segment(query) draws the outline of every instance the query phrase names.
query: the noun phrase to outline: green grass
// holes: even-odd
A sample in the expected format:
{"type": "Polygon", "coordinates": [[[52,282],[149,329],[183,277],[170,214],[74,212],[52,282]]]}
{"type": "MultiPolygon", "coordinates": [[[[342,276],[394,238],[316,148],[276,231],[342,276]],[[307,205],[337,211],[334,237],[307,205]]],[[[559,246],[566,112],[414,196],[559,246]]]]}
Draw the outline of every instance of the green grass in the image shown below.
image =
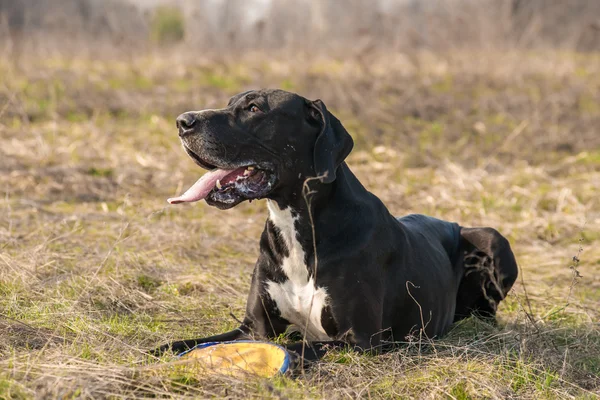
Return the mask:
{"type": "Polygon", "coordinates": [[[495,69],[479,69],[466,62],[471,55],[424,56],[418,70],[377,53],[369,65],[358,68],[354,61],[246,58],[182,61],[175,69],[165,54],[107,61],[33,57],[24,65],[0,63],[0,149],[0,186],[4,192],[0,200],[0,399],[57,398],[237,397],[282,398],[522,398],[526,399],[595,398],[600,394],[600,294],[596,277],[600,273],[598,181],[600,177],[597,104],[598,70],[593,59],[556,54],[528,54],[522,58],[503,57],[495,69]],[[205,375],[174,365],[169,357],[153,358],[146,351],[169,340],[206,336],[233,328],[243,316],[250,279],[267,210],[262,201],[244,204],[225,212],[204,205],[168,206],[166,198],[185,189],[202,173],[181,151],[172,120],[184,110],[223,107],[234,92],[262,86],[281,86],[324,101],[354,137],[357,145],[347,162],[364,184],[384,201],[396,216],[418,211],[471,226],[491,225],[510,238],[524,276],[501,306],[497,326],[473,319],[463,321],[444,337],[427,343],[415,340],[383,356],[336,350],[307,372],[273,379],[235,379],[205,375]],[[552,65],[569,62],[573,73],[557,77],[552,65]],[[571,266],[575,255],[581,260],[576,267],[583,277],[573,282],[571,266]],[[352,100],[358,86],[364,103],[352,100]]]}

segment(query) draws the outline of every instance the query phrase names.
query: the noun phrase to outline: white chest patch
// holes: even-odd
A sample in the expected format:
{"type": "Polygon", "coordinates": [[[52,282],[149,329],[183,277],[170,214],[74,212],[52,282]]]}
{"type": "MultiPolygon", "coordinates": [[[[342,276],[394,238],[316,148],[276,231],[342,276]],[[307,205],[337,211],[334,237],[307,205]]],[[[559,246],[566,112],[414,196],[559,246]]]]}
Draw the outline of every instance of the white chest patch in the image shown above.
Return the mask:
{"type": "Polygon", "coordinates": [[[281,267],[288,280],[282,283],[278,283],[271,281],[266,282],[269,295],[277,305],[282,317],[294,325],[293,329],[303,333],[306,329],[306,337],[310,340],[330,340],[321,323],[322,310],[327,304],[327,294],[325,288],[317,287],[312,277],[309,278],[308,271],[304,261],[305,253],[296,236],[296,231],[294,225],[295,220],[289,207],[281,211],[275,202],[268,200],[268,207],[271,221],[279,230],[282,238],[289,252],[289,256],[283,259],[281,267]]]}

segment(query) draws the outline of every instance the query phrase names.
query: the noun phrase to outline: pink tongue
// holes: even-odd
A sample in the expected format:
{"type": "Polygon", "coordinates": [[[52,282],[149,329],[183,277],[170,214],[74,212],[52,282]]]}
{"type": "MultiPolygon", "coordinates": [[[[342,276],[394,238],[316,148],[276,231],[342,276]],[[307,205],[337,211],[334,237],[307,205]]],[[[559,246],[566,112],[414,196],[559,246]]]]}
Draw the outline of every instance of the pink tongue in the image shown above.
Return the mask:
{"type": "Polygon", "coordinates": [[[231,170],[215,169],[205,174],[191,187],[182,195],[174,198],[169,198],[167,201],[171,204],[177,204],[187,202],[195,202],[204,199],[215,186],[217,180],[221,180],[236,170],[231,170]]]}

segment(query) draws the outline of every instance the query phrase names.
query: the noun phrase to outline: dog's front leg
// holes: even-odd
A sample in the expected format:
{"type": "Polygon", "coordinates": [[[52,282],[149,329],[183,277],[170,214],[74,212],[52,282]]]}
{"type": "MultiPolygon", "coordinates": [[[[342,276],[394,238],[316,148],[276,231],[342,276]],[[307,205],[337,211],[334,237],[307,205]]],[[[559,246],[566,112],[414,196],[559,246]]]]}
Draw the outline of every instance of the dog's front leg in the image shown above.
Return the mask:
{"type": "Polygon", "coordinates": [[[179,354],[192,348],[199,344],[213,342],[224,342],[250,338],[251,331],[249,327],[243,324],[238,327],[228,332],[203,338],[184,340],[165,344],[154,350],[152,353],[158,355],[171,351],[176,354],[179,354]]]}
{"type": "Polygon", "coordinates": [[[275,307],[271,300],[265,292],[260,279],[257,278],[257,272],[255,268],[248,298],[245,318],[240,326],[228,332],[212,336],[202,338],[177,341],[165,344],[151,352],[155,355],[159,355],[171,351],[177,354],[184,352],[194,347],[199,344],[211,342],[225,342],[239,340],[261,338],[273,338],[285,332],[289,324],[289,322],[279,317],[275,311],[275,307]]]}
{"type": "Polygon", "coordinates": [[[323,341],[311,342],[301,342],[285,345],[285,347],[298,362],[302,359],[310,363],[304,366],[308,366],[311,362],[320,360],[329,350],[341,350],[343,349],[355,351],[359,353],[370,352],[378,353],[380,350],[379,342],[380,338],[376,338],[377,342],[375,347],[372,342],[363,341],[361,344],[356,343],[354,338],[347,337],[342,340],[323,341]]]}
{"type": "Polygon", "coordinates": [[[292,356],[300,362],[300,359],[310,362],[317,361],[323,357],[328,351],[336,349],[354,349],[362,353],[363,349],[349,345],[348,343],[341,341],[325,341],[321,342],[300,342],[287,345],[285,347],[292,356]]]}

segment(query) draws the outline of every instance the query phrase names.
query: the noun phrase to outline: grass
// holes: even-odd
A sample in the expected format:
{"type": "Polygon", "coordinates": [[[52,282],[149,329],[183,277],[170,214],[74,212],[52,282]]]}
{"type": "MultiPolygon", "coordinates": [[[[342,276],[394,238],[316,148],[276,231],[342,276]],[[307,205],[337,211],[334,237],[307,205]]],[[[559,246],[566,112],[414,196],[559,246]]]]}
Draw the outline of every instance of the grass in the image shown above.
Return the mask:
{"type": "Polygon", "coordinates": [[[405,57],[376,53],[369,64],[325,57],[265,58],[259,55],[189,59],[161,53],[118,60],[89,60],[82,58],[36,58],[0,64],[0,334],[0,398],[284,397],[289,398],[557,398],[591,399],[600,395],[600,225],[600,165],[598,56],[549,53],[499,53],[483,56],[457,52],[447,55],[415,54],[405,57]],[[180,149],[173,122],[176,115],[185,110],[223,106],[230,95],[251,87],[286,86],[311,98],[322,98],[356,138],[357,147],[348,160],[353,172],[398,215],[420,212],[472,226],[491,225],[509,237],[519,260],[522,278],[500,308],[497,327],[472,319],[461,322],[445,337],[427,344],[415,339],[393,352],[378,356],[333,351],[318,365],[300,376],[245,380],[199,375],[147,355],[146,351],[169,340],[210,335],[232,328],[242,316],[266,209],[262,201],[223,212],[204,205],[168,206],[164,199],[182,191],[201,173],[180,149]],[[574,279],[572,264],[583,277],[574,279]]]}

